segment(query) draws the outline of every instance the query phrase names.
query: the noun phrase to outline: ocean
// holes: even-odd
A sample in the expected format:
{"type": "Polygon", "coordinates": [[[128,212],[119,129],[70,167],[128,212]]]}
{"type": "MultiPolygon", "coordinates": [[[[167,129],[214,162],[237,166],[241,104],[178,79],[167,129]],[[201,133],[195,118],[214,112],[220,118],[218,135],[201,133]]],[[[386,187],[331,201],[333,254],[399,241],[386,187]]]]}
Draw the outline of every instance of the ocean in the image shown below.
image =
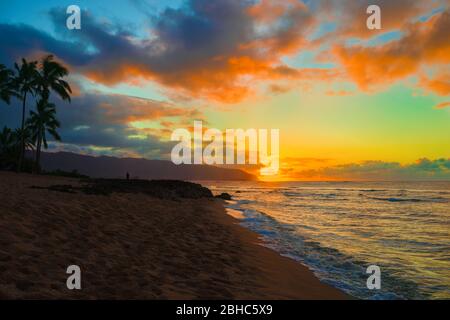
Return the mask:
{"type": "Polygon", "coordinates": [[[227,202],[227,211],[240,220],[240,224],[259,234],[264,245],[309,267],[320,280],[342,290],[355,297],[363,299],[450,299],[450,182],[282,182],[278,183],[256,182],[221,182],[202,183],[216,194],[226,192],[232,194],[233,200],[227,202]],[[378,265],[381,271],[381,289],[368,290],[366,283],[368,276],[366,270],[369,265],[378,265]]]}

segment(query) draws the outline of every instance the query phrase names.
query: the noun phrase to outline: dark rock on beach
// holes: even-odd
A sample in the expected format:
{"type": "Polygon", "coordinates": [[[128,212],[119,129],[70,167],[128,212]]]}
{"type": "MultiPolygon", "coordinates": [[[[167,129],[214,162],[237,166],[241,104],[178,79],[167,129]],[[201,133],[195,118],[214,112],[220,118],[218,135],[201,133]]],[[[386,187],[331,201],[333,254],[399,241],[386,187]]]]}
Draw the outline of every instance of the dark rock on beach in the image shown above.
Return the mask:
{"type": "Polygon", "coordinates": [[[230,194],[226,193],[222,193],[219,195],[217,195],[214,197],[219,198],[225,200],[232,200],[232,198],[230,194]]]}
{"type": "Polygon", "coordinates": [[[163,199],[186,198],[196,199],[199,198],[213,198],[212,192],[207,188],[195,183],[175,180],[134,180],[112,179],[84,179],[81,186],[78,187],[70,185],[54,185],[47,187],[42,187],[32,186],[32,188],[41,189],[46,189],[53,191],[71,193],[82,192],[86,194],[97,195],[109,195],[115,192],[120,193],[143,193],[154,197],[163,199]]]}
{"type": "Polygon", "coordinates": [[[109,194],[113,192],[126,193],[142,193],[159,198],[174,198],[178,197],[185,198],[212,198],[213,194],[209,189],[198,184],[184,181],[174,180],[133,180],[111,179],[96,179],[91,181],[84,187],[84,191],[89,194],[109,194]]]}

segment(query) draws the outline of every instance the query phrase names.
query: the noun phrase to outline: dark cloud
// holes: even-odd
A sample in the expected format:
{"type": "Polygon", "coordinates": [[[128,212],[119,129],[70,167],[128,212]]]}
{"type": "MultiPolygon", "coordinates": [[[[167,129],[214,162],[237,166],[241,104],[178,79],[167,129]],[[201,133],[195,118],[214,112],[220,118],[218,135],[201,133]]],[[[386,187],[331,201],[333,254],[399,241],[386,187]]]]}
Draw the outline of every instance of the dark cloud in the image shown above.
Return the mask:
{"type": "Polygon", "coordinates": [[[195,97],[203,97],[226,102],[236,102],[250,93],[249,79],[256,80],[298,76],[298,72],[281,63],[282,54],[292,52],[305,42],[305,36],[314,19],[312,14],[301,1],[291,1],[289,5],[277,4],[277,16],[271,18],[271,24],[264,23],[264,18],[258,11],[254,12],[260,4],[255,1],[229,0],[189,0],[179,9],[169,8],[150,18],[151,34],[145,39],[137,37],[120,25],[101,22],[95,19],[87,12],[82,13],[82,30],[67,30],[65,26],[66,12],[60,8],[51,10],[50,14],[60,41],[31,27],[21,26],[0,25],[0,31],[13,35],[15,39],[10,39],[0,45],[9,48],[5,58],[16,59],[38,52],[51,52],[83,74],[93,80],[109,85],[121,82],[136,81],[140,78],[151,80],[195,97]]]}
{"type": "MultiPolygon", "coordinates": [[[[448,28],[448,15],[441,9],[448,5],[448,0],[440,0],[430,3],[414,0],[402,0],[396,1],[378,0],[373,3],[367,0],[353,1],[248,0],[186,0],[182,6],[175,9],[170,7],[152,14],[143,12],[148,15],[149,36],[136,35],[131,27],[96,19],[88,12],[82,12],[82,30],[67,30],[65,23],[67,16],[64,8],[55,8],[49,11],[58,39],[29,26],[0,24],[0,34],[6,35],[0,44],[0,57],[3,63],[39,53],[48,52],[55,54],[77,72],[81,73],[94,81],[108,85],[126,82],[136,83],[141,80],[154,81],[176,92],[176,97],[202,98],[224,102],[235,103],[254,93],[261,81],[333,79],[338,81],[339,70],[329,69],[332,77],[324,74],[324,70],[313,69],[314,79],[308,78],[308,70],[292,68],[283,62],[284,56],[297,54],[303,49],[317,48],[316,45],[337,45],[335,50],[330,50],[330,57],[338,58],[348,78],[365,88],[371,83],[385,83],[412,75],[423,62],[441,64],[448,62],[447,32],[448,28]],[[349,36],[368,40],[375,35],[364,26],[367,16],[365,10],[369,4],[379,4],[383,9],[383,32],[396,30],[403,32],[403,37],[398,41],[376,48],[361,46],[344,46],[349,36]],[[310,36],[320,30],[321,22],[335,22],[337,28],[314,40],[308,40],[310,36]],[[418,17],[429,16],[431,11],[441,18],[432,23],[424,22],[418,17]],[[411,32],[415,29],[428,28],[430,32],[411,32]],[[378,66],[392,65],[387,71],[378,66]],[[410,27],[414,20],[416,27],[410,27]]],[[[438,93],[449,91],[440,82],[426,82],[438,93]]],[[[278,84],[274,84],[275,93],[282,87],[278,84]]],[[[134,1],[135,5],[142,6],[143,1],[134,1]]]]}
{"type": "Polygon", "coordinates": [[[88,63],[92,58],[84,51],[87,50],[86,45],[80,42],[73,42],[58,40],[46,33],[24,24],[16,25],[0,24],[0,35],[2,35],[0,45],[0,61],[6,65],[11,65],[16,61],[23,57],[28,57],[33,56],[38,53],[55,53],[65,61],[70,64],[80,66],[88,63]]]}
{"type": "Polygon", "coordinates": [[[330,21],[336,24],[336,29],[326,36],[331,38],[344,37],[371,38],[375,34],[379,34],[400,29],[417,17],[428,14],[434,9],[436,9],[441,5],[445,5],[445,0],[438,0],[430,2],[415,0],[357,0],[319,0],[320,13],[325,21],[330,21]],[[371,5],[377,5],[381,8],[382,26],[382,30],[371,30],[366,27],[366,23],[368,15],[365,10],[371,5]]]}
{"type": "MultiPolygon", "coordinates": [[[[180,122],[184,122],[188,118],[201,116],[197,111],[178,107],[169,104],[151,100],[118,95],[108,95],[97,93],[92,93],[74,97],[71,104],[55,99],[54,101],[58,107],[57,116],[61,123],[60,134],[65,144],[54,144],[60,149],[64,146],[63,151],[69,146],[72,148],[82,148],[103,154],[127,154],[145,157],[167,157],[173,145],[170,141],[170,133],[164,134],[160,131],[151,132],[131,125],[132,121],[149,121],[155,124],[162,122],[162,127],[166,124],[168,119],[172,119],[174,125],[180,122]]],[[[10,106],[0,105],[0,128],[5,125],[13,128],[18,126],[20,122],[21,107],[19,101],[14,100],[10,106]]],[[[33,109],[32,98],[27,107],[33,109]]]]}

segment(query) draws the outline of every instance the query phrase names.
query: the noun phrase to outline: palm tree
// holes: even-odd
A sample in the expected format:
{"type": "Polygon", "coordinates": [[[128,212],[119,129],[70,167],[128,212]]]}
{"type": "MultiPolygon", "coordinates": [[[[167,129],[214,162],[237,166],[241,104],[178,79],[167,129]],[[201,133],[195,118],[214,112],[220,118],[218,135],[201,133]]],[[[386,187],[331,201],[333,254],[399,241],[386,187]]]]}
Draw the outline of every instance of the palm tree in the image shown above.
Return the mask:
{"type": "Polygon", "coordinates": [[[14,162],[16,160],[14,151],[17,143],[14,134],[11,129],[5,126],[1,132],[0,130],[0,168],[7,168],[11,166],[14,162]]]}
{"type": "Polygon", "coordinates": [[[23,141],[22,140],[23,138],[25,149],[23,150],[29,150],[33,151],[34,149],[34,141],[32,133],[31,128],[26,124],[24,129],[23,130],[20,128],[16,128],[13,133],[15,137],[15,139],[19,142],[23,141]]]}
{"type": "Polygon", "coordinates": [[[34,146],[31,135],[31,133],[26,127],[23,132],[20,128],[15,129],[14,131],[9,128],[5,126],[1,132],[0,130],[0,168],[7,169],[14,169],[17,165],[17,159],[20,152],[20,146],[22,138],[24,139],[26,148],[33,150],[34,146]]]}
{"type": "Polygon", "coordinates": [[[52,55],[48,55],[42,59],[39,68],[38,89],[42,99],[47,100],[49,99],[50,91],[54,91],[63,100],[71,101],[70,96],[72,92],[70,86],[67,81],[61,79],[67,76],[69,72],[66,68],[56,61],[54,61],[52,55]]]}
{"type": "Polygon", "coordinates": [[[11,84],[12,76],[13,75],[12,71],[8,69],[2,64],[0,64],[0,100],[2,100],[8,104],[10,103],[10,98],[12,94],[13,96],[13,92],[11,84]]]}
{"type": "Polygon", "coordinates": [[[47,140],[47,132],[57,141],[61,141],[60,137],[56,130],[60,127],[60,123],[56,118],[56,108],[54,104],[49,102],[44,99],[40,99],[36,106],[36,112],[32,111],[30,113],[30,117],[27,123],[32,133],[33,139],[36,144],[36,158],[35,163],[37,171],[39,171],[40,165],[40,157],[42,145],[43,144],[45,149],[49,148],[48,147],[47,140]]]}
{"type": "MultiPolygon", "coordinates": [[[[33,95],[35,95],[37,87],[37,80],[39,74],[37,70],[37,61],[28,62],[26,59],[22,58],[22,63],[20,67],[16,62],[15,65],[15,69],[17,73],[13,80],[13,85],[19,96],[22,101],[22,113],[21,130],[24,131],[25,123],[26,102],[27,96],[30,92],[33,95]]],[[[22,135],[20,152],[18,165],[17,170],[20,172],[22,168],[23,158],[24,158],[25,146],[24,135],[22,135]]]]}
{"type": "Polygon", "coordinates": [[[13,133],[11,129],[5,126],[4,127],[2,131],[0,131],[0,153],[4,153],[4,151],[11,147],[14,144],[13,133]]]}

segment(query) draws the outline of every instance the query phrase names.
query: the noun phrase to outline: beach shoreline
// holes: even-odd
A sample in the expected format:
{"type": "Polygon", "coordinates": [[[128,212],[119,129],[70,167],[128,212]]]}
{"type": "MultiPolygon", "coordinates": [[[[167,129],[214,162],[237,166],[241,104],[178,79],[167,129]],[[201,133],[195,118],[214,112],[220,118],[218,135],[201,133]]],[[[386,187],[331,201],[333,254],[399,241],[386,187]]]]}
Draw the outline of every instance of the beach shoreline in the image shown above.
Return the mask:
{"type": "Polygon", "coordinates": [[[305,266],[261,245],[258,235],[239,225],[239,221],[226,213],[222,200],[210,197],[202,198],[161,198],[138,192],[114,192],[110,194],[86,194],[79,191],[82,183],[79,179],[0,172],[0,228],[0,299],[347,299],[352,298],[341,291],[323,283],[305,266]],[[66,268],[73,264],[80,265],[82,290],[68,290],[66,286],[66,268]],[[53,190],[47,188],[55,185],[66,187],[53,190]]]}
{"type": "MultiPolygon", "coordinates": [[[[354,299],[341,291],[320,281],[313,273],[310,269],[301,263],[290,258],[282,256],[274,250],[263,245],[259,235],[243,226],[240,225],[240,220],[228,214],[224,214],[224,224],[229,224],[231,228],[235,231],[236,236],[241,238],[244,244],[250,252],[246,258],[249,259],[249,264],[253,264],[256,268],[262,271],[262,276],[264,287],[263,291],[269,297],[266,299],[309,300],[331,300],[354,299]]],[[[244,297],[241,299],[253,299],[253,297],[244,297]]],[[[219,215],[218,219],[223,219],[219,215]]],[[[260,299],[256,296],[255,299],[260,299]]]]}

